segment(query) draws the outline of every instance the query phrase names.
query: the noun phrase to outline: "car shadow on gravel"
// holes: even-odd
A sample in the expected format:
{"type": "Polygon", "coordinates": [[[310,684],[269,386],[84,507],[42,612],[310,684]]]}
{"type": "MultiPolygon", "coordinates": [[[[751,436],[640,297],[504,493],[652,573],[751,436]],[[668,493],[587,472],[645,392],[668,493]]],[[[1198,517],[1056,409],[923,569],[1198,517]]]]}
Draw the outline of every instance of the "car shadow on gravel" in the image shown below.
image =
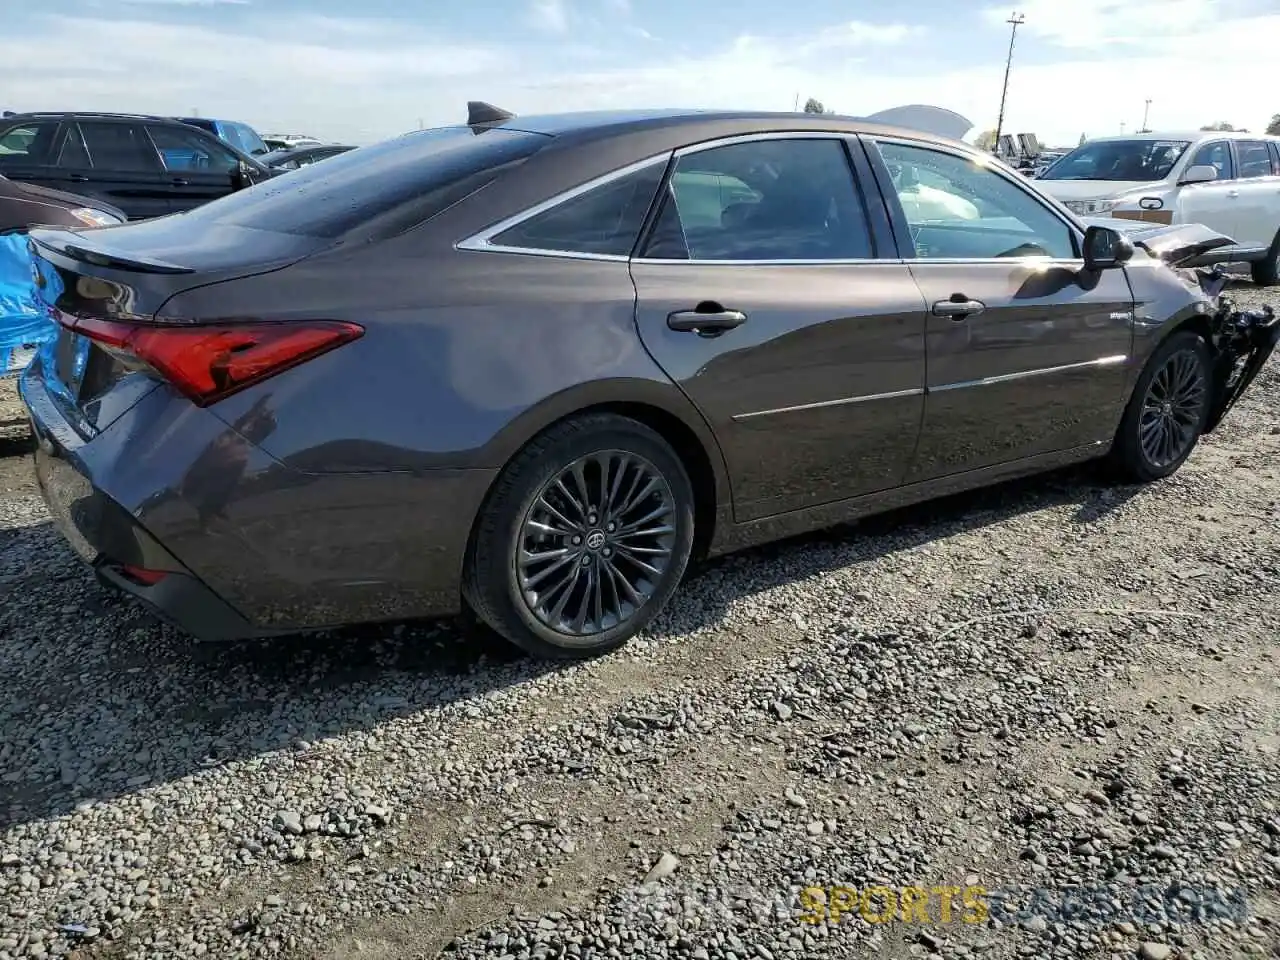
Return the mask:
{"type": "MultiPolygon", "coordinates": [[[[0,584],[8,584],[12,594],[0,611],[0,827],[63,815],[85,801],[113,798],[275,752],[293,753],[330,736],[349,736],[406,718],[427,728],[458,723],[481,697],[528,682],[562,667],[527,658],[490,632],[468,622],[387,625],[257,642],[200,645],[155,620],[137,604],[97,585],[47,522],[1,531],[0,584]]],[[[1093,522],[1137,491],[1099,486],[1092,470],[1076,468],[941,500],[717,560],[694,572],[658,628],[669,633],[715,626],[733,601],[829,570],[1002,521],[1026,512],[1074,504],[1079,523],[1093,522]]]]}

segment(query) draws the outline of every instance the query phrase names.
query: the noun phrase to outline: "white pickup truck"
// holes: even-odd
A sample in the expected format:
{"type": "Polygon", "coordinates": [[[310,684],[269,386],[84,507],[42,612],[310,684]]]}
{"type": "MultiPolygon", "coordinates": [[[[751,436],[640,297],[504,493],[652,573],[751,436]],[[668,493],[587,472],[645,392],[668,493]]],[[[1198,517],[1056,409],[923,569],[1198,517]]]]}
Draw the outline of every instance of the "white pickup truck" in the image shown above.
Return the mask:
{"type": "Polygon", "coordinates": [[[1251,263],[1253,279],[1260,284],[1280,284],[1280,137],[1238,132],[1199,131],[1192,133],[1150,133],[1092,139],[1059,159],[1037,177],[1039,187],[1079,215],[1133,219],[1165,224],[1201,223],[1235,240],[1232,259],[1251,263]]]}

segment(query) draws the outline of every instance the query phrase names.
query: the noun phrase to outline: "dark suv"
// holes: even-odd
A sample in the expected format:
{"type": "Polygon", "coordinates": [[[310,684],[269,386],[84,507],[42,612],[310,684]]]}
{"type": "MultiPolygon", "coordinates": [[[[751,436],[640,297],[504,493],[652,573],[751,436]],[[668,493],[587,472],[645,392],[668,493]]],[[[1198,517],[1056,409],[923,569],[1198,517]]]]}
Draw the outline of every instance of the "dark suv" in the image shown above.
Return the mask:
{"type": "Polygon", "coordinates": [[[190,209],[271,176],[273,172],[208,132],[172,119],[139,115],[76,113],[23,113],[0,120],[0,173],[11,179],[96,198],[123,210],[132,221],[190,209]]]}

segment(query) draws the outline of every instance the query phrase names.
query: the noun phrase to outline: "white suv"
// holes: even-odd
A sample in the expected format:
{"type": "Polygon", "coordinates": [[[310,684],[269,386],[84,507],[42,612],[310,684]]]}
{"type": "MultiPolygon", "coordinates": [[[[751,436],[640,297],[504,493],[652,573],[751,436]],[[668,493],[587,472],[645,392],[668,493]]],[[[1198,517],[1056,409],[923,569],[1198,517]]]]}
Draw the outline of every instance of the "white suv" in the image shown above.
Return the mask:
{"type": "Polygon", "coordinates": [[[1280,137],[1237,132],[1198,132],[1185,134],[1149,133],[1090,140],[1056,161],[1036,178],[1042,189],[1079,215],[1116,217],[1162,223],[1201,223],[1235,240],[1236,260],[1250,262],[1254,280],[1260,284],[1280,284],[1280,137]]]}

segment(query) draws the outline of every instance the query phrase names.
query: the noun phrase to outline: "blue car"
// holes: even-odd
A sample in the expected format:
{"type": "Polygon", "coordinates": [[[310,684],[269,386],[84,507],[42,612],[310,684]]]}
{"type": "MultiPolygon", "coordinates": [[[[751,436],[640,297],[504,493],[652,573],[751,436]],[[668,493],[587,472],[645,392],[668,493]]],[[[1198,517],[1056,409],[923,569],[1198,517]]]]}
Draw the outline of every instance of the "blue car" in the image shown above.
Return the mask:
{"type": "Polygon", "coordinates": [[[180,122],[195,126],[210,132],[248,156],[260,156],[271,151],[254,128],[242,122],[198,117],[174,117],[180,122]]]}

